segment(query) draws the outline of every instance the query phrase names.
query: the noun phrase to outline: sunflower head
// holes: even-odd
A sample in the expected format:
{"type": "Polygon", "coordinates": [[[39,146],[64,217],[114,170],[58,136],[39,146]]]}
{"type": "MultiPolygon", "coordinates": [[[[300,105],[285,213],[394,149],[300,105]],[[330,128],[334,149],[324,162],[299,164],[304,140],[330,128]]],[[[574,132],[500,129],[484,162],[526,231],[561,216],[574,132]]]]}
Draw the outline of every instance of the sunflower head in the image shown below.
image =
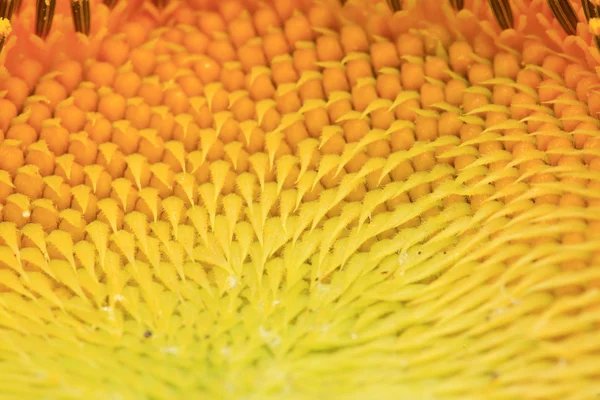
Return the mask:
{"type": "Polygon", "coordinates": [[[599,395],[600,217],[600,80],[598,76],[600,3],[596,0],[404,0],[269,0],[104,1],[0,0],[0,399],[172,399],[176,398],[313,399],[405,398],[416,399],[588,399],[599,395]]]}

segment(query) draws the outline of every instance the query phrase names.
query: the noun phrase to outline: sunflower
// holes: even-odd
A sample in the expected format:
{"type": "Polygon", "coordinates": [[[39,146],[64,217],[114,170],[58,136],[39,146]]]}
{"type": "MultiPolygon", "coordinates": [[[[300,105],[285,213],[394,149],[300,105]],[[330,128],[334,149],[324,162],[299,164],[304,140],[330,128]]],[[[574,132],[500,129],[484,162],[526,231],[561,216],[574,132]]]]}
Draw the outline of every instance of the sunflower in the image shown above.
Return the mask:
{"type": "Polygon", "coordinates": [[[154,0],[69,0],[0,0],[0,400],[120,399],[592,399],[600,396],[600,39],[600,3],[596,0],[393,0],[154,0]]]}

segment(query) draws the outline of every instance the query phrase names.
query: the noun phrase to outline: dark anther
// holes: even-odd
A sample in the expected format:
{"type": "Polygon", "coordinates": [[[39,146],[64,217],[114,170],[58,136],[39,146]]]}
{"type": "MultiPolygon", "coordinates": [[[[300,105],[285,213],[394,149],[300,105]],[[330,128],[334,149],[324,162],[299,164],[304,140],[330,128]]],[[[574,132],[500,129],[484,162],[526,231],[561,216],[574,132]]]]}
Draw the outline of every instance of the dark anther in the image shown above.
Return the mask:
{"type": "MultiPolygon", "coordinates": [[[[599,5],[595,5],[589,0],[581,0],[582,6],[586,19],[588,22],[593,18],[600,18],[600,7],[599,5]]],[[[598,48],[600,49],[600,38],[599,36],[595,36],[595,41],[598,48]]]]}
{"type": "Polygon", "coordinates": [[[10,20],[12,16],[17,4],[15,0],[0,0],[0,18],[6,18],[4,19],[10,20]]]}
{"type": "Polygon", "coordinates": [[[401,0],[386,0],[387,3],[390,8],[395,12],[400,11],[402,7],[401,4],[401,0]]]}
{"type": "Polygon", "coordinates": [[[577,17],[569,1],[563,0],[548,0],[549,6],[554,16],[558,21],[564,30],[568,35],[575,35],[578,21],[577,17]]]}
{"type": "Polygon", "coordinates": [[[593,18],[600,18],[600,6],[597,6],[593,4],[590,0],[581,0],[583,11],[584,9],[584,14],[587,20],[588,21],[593,18]]]}
{"type": "Polygon", "coordinates": [[[56,0],[37,0],[36,11],[36,18],[35,31],[36,35],[44,39],[48,34],[51,28],[55,10],[56,4],[56,0]]]}
{"type": "Polygon", "coordinates": [[[492,10],[497,21],[502,29],[505,30],[513,27],[514,23],[513,16],[509,0],[487,0],[492,10]]]}
{"type": "Polygon", "coordinates": [[[462,10],[464,6],[464,0],[450,0],[450,2],[453,8],[454,8],[457,10],[462,10]]]}
{"type": "Polygon", "coordinates": [[[154,5],[159,9],[162,9],[166,7],[168,3],[168,0],[153,0],[154,5]]]}
{"type": "Polygon", "coordinates": [[[146,330],[143,334],[144,338],[148,338],[152,337],[152,332],[148,330],[146,330]]]}
{"type": "Polygon", "coordinates": [[[114,8],[117,2],[117,0],[103,0],[103,3],[110,9],[114,8]]]}
{"type": "Polygon", "coordinates": [[[82,33],[89,36],[90,30],[91,21],[90,14],[90,4],[89,0],[71,0],[71,4],[72,16],[76,32],[82,33]]]}

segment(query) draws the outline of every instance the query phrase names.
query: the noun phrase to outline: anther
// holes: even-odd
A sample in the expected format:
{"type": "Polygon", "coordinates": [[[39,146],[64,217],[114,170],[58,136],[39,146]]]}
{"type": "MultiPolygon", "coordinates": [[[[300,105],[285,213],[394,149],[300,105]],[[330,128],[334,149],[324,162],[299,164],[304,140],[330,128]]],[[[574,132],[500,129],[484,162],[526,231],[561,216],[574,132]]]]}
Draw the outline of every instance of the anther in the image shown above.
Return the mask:
{"type": "Polygon", "coordinates": [[[588,21],[593,18],[600,18],[600,5],[596,5],[590,0],[581,0],[583,11],[584,9],[584,14],[586,18],[588,21]]]}
{"type": "Polygon", "coordinates": [[[10,20],[16,8],[17,2],[16,0],[0,0],[0,18],[4,18],[8,20],[10,20]]]}
{"type": "Polygon", "coordinates": [[[565,0],[548,0],[548,4],[554,16],[558,21],[564,30],[568,35],[575,35],[578,21],[577,17],[569,1],[565,0]]]}
{"type": "Polygon", "coordinates": [[[113,9],[117,2],[117,0],[103,0],[104,5],[106,5],[109,9],[113,9]]]}
{"type": "Polygon", "coordinates": [[[42,38],[46,37],[50,31],[52,25],[56,4],[56,0],[37,0],[36,11],[36,18],[35,31],[36,35],[42,38]]]}
{"type": "Polygon", "coordinates": [[[402,9],[401,0],[386,0],[387,3],[390,8],[395,12],[399,11],[402,9]]]}
{"type": "Polygon", "coordinates": [[[453,8],[454,8],[457,10],[462,10],[464,6],[464,0],[450,0],[450,2],[453,8]]]}
{"type": "Polygon", "coordinates": [[[71,0],[71,8],[74,25],[76,31],[85,35],[89,35],[90,31],[91,20],[90,15],[90,4],[89,0],[71,0]]]}
{"type": "MultiPolygon", "coordinates": [[[[582,7],[584,11],[584,14],[588,23],[595,18],[600,18],[600,5],[596,5],[590,0],[581,0],[582,7]]],[[[595,40],[597,46],[600,50],[600,36],[596,35],[595,40]]]]}
{"type": "Polygon", "coordinates": [[[514,22],[512,11],[509,0],[488,0],[489,5],[491,8],[497,21],[502,29],[505,30],[511,28],[513,28],[514,22]]]}
{"type": "Polygon", "coordinates": [[[153,4],[159,9],[163,9],[167,6],[168,2],[168,0],[152,0],[153,4]]]}

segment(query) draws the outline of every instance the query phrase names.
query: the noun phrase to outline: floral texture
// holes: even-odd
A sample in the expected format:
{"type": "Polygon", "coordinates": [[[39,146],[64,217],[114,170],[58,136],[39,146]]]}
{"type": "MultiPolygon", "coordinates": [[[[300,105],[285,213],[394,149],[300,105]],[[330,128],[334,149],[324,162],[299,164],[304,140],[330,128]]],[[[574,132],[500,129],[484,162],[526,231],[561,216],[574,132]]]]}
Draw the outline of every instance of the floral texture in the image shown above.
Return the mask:
{"type": "Polygon", "coordinates": [[[0,0],[0,400],[120,399],[591,399],[600,396],[600,103],[600,6],[596,0],[423,0],[391,1],[361,0],[192,0],[180,1],[0,0]]]}

